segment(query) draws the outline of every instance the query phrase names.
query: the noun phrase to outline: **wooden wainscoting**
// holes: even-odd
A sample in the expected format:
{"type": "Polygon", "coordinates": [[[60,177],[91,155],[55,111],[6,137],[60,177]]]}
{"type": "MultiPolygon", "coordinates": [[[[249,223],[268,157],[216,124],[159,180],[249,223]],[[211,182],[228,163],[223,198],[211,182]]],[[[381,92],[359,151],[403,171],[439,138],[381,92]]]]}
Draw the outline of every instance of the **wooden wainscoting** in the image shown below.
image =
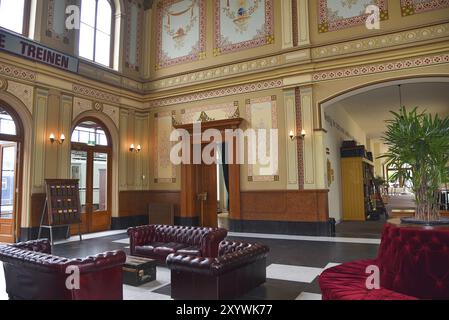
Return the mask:
{"type": "Polygon", "coordinates": [[[284,221],[299,222],[325,222],[329,220],[328,209],[328,190],[277,190],[275,191],[249,191],[241,192],[241,216],[242,220],[284,221]]]}
{"type": "Polygon", "coordinates": [[[152,191],[146,190],[144,191],[121,191],[119,194],[119,216],[122,217],[137,216],[148,215],[148,208],[150,203],[169,203],[175,205],[175,216],[180,216],[180,191],[152,191]]]}

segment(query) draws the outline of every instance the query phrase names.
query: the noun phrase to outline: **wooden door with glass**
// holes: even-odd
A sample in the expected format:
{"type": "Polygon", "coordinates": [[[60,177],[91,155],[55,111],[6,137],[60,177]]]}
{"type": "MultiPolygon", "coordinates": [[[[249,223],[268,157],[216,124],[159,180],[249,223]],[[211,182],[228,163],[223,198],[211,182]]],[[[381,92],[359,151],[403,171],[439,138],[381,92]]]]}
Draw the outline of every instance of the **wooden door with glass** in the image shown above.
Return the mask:
{"type": "Polygon", "coordinates": [[[21,157],[20,149],[22,142],[22,129],[17,116],[12,109],[4,104],[0,100],[0,179],[1,183],[0,202],[0,242],[11,243],[17,241],[18,229],[20,224],[18,220],[20,217],[20,194],[18,191],[21,187],[20,171],[21,157]]]}
{"type": "MultiPolygon", "coordinates": [[[[72,134],[71,169],[71,178],[79,180],[80,199],[81,207],[81,217],[82,221],[81,226],[82,233],[88,233],[109,230],[111,225],[111,171],[112,149],[109,144],[110,140],[109,135],[104,125],[95,119],[85,119],[75,127],[72,134]]],[[[76,233],[77,228],[72,228],[72,234],[76,233]]]]}

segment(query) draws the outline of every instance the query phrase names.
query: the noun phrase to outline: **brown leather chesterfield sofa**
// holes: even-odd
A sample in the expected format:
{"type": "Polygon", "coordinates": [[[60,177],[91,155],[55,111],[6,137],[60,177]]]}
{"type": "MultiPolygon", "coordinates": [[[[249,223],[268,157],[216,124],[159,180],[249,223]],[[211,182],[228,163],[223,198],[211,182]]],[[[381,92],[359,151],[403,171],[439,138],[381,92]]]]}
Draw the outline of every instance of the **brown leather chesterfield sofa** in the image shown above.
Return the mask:
{"type": "Polygon", "coordinates": [[[51,255],[51,245],[48,240],[38,240],[10,245],[0,246],[0,260],[3,261],[6,289],[10,299],[16,300],[123,300],[122,267],[126,259],[126,254],[122,251],[107,252],[82,259],[69,259],[51,255]],[[69,290],[66,285],[66,280],[71,275],[66,273],[68,266],[78,266],[80,274],[80,288],[69,290]]]}
{"type": "Polygon", "coordinates": [[[130,240],[130,250],[132,255],[151,258],[159,261],[165,263],[168,255],[174,253],[186,254],[191,256],[214,257],[218,256],[218,250],[219,244],[227,235],[227,230],[220,228],[211,228],[191,227],[177,226],[155,225],[142,226],[129,228],[128,233],[130,240]]]}
{"type": "Polygon", "coordinates": [[[234,299],[265,283],[266,279],[266,257],[270,249],[266,245],[224,241],[219,244],[219,253],[218,257],[199,257],[180,253],[170,254],[167,258],[167,265],[171,270],[171,295],[173,299],[186,300],[213,300],[234,299]]]}

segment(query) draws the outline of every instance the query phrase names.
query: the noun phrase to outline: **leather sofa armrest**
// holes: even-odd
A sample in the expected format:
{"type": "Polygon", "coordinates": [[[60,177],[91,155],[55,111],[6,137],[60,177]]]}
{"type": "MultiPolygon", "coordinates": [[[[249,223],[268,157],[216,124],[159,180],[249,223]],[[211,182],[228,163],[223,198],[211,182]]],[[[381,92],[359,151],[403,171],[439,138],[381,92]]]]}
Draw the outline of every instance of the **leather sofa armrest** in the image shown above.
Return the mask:
{"type": "Polygon", "coordinates": [[[267,246],[260,244],[249,244],[248,246],[236,251],[227,253],[218,257],[214,272],[215,274],[223,273],[228,271],[239,267],[253,262],[259,259],[263,259],[268,255],[269,249],[267,246]]]}
{"type": "Polygon", "coordinates": [[[166,262],[169,269],[177,271],[185,271],[208,275],[219,275],[266,257],[269,251],[267,246],[259,244],[252,244],[241,250],[225,254],[225,255],[216,258],[208,257],[199,257],[176,253],[168,255],[166,262]]]}
{"type": "Polygon", "coordinates": [[[212,267],[216,262],[216,258],[195,256],[184,254],[174,253],[167,256],[166,263],[168,268],[175,271],[182,271],[193,272],[207,275],[211,274],[212,267]]]}
{"type": "Polygon", "coordinates": [[[40,240],[35,240],[24,242],[22,242],[15,244],[10,245],[15,248],[26,250],[43,253],[50,254],[51,254],[52,249],[50,241],[47,239],[38,239],[40,240]]]}
{"type": "Polygon", "coordinates": [[[207,233],[203,238],[201,242],[201,253],[203,257],[210,257],[214,258],[218,256],[219,254],[219,246],[222,241],[226,238],[228,231],[225,229],[221,228],[217,228],[207,233]]]}
{"type": "Polygon", "coordinates": [[[153,225],[147,225],[145,226],[132,227],[127,230],[127,231],[130,241],[130,247],[131,255],[133,255],[135,251],[135,247],[144,245],[150,243],[153,238],[155,231],[155,226],[153,225]]]}
{"type": "Polygon", "coordinates": [[[126,260],[126,256],[125,252],[121,250],[115,251],[110,251],[95,255],[96,256],[89,256],[85,258],[81,259],[74,259],[69,261],[68,266],[77,266],[81,274],[98,271],[111,268],[118,266],[123,266],[126,260]]]}

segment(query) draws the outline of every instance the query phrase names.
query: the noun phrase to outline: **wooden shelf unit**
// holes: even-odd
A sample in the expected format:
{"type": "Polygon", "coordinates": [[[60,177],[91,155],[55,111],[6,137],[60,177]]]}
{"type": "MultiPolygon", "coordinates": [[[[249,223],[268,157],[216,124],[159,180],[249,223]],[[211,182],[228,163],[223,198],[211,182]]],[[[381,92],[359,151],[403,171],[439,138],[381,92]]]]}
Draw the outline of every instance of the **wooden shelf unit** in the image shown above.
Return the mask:
{"type": "Polygon", "coordinates": [[[341,161],[342,199],[343,209],[343,220],[348,221],[365,221],[370,210],[372,210],[371,203],[371,198],[375,191],[374,186],[372,181],[373,177],[374,163],[363,157],[343,157],[341,161]]]}

